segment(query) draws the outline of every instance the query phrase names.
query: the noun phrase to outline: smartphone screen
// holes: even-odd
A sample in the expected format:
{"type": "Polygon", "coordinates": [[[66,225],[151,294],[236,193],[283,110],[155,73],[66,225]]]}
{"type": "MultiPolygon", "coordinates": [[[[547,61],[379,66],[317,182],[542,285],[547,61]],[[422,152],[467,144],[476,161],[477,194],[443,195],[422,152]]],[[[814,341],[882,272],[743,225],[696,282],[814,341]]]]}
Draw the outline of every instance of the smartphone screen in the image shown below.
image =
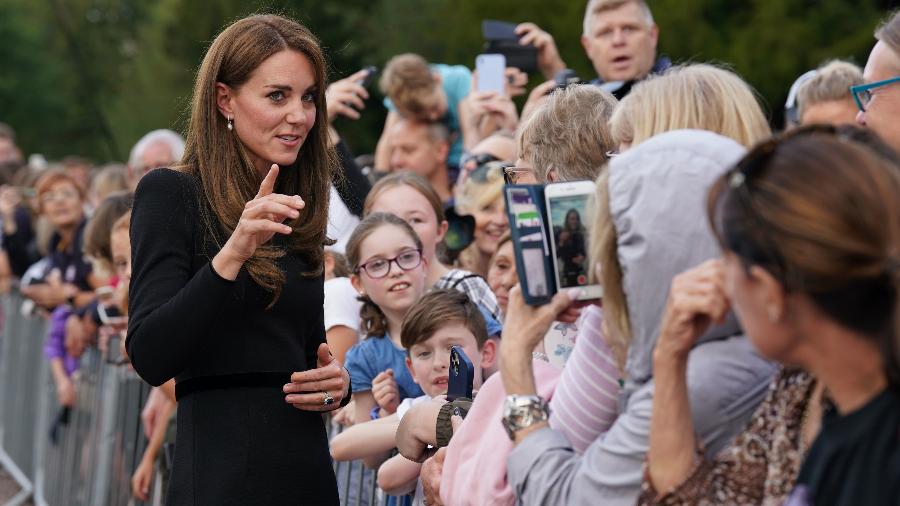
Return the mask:
{"type": "Polygon", "coordinates": [[[508,187],[509,214],[515,219],[512,226],[516,227],[519,237],[519,242],[516,246],[521,249],[521,256],[525,273],[519,273],[519,277],[524,281],[524,287],[532,297],[544,297],[549,295],[551,289],[547,284],[548,277],[545,270],[544,257],[549,255],[549,248],[544,232],[540,213],[530,191],[525,188],[508,187]]]}
{"type": "Polygon", "coordinates": [[[558,290],[577,287],[599,286],[590,284],[590,270],[593,263],[588,255],[591,238],[592,223],[595,215],[595,195],[593,183],[561,186],[558,192],[547,188],[547,207],[554,253],[554,262],[556,270],[558,290]]]}
{"type": "Polygon", "coordinates": [[[506,59],[504,55],[500,54],[481,54],[476,57],[477,85],[477,91],[482,92],[496,92],[500,94],[505,94],[505,77],[504,73],[506,65],[506,59]]]}

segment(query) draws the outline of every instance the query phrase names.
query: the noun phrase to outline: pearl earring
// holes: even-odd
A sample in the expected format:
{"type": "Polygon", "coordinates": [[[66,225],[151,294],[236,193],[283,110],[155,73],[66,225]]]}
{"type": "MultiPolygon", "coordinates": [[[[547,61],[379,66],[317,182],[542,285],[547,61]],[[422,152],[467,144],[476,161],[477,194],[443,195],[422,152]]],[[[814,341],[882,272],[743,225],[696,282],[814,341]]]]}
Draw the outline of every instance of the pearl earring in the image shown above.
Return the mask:
{"type": "Polygon", "coordinates": [[[227,120],[227,127],[229,131],[232,131],[233,129],[233,122],[231,117],[228,117],[227,120]]]}

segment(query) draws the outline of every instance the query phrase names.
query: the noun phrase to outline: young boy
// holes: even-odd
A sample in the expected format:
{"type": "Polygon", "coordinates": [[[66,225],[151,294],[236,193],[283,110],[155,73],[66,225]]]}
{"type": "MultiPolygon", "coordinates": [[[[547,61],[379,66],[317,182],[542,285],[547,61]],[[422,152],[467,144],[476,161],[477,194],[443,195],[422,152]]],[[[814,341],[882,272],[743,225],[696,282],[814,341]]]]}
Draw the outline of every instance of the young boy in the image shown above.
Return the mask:
{"type": "MultiPolygon", "coordinates": [[[[446,394],[448,384],[451,346],[461,346],[474,366],[473,390],[477,390],[484,380],[483,369],[491,367],[496,359],[496,341],[487,339],[489,334],[494,335],[499,324],[492,318],[487,322],[481,310],[462,292],[452,289],[433,290],[422,297],[409,311],[402,325],[402,343],[407,352],[406,364],[413,378],[426,394],[422,396],[404,400],[393,415],[353,426],[331,440],[331,454],[336,461],[363,459],[367,466],[374,468],[383,462],[378,474],[379,485],[390,494],[401,495],[414,490],[421,465],[397,455],[384,462],[391,450],[395,447],[395,434],[402,418],[412,405],[424,402],[431,402],[432,398],[446,394]]],[[[445,402],[441,399],[434,402],[445,402]]]]}

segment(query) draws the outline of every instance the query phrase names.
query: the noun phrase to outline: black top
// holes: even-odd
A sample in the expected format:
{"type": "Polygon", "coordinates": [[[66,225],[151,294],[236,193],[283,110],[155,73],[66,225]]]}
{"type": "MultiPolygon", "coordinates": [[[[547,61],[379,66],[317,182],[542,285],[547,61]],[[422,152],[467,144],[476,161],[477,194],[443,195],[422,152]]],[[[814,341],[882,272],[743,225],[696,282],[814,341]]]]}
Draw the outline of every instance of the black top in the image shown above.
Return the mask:
{"type": "Polygon", "coordinates": [[[136,191],[131,223],[132,267],[129,302],[130,316],[126,345],[133,365],[140,376],[153,385],[159,385],[174,377],[179,385],[189,379],[202,382],[213,376],[253,376],[245,373],[288,373],[316,368],[316,349],[325,339],[323,316],[323,277],[301,277],[306,267],[299,255],[289,253],[277,261],[287,278],[280,297],[272,308],[266,309],[273,297],[253,281],[243,267],[235,281],[225,280],[212,269],[211,260],[220,249],[208,233],[201,214],[199,184],[193,176],[167,169],[157,169],[143,177],[136,191]]]}
{"type": "Polygon", "coordinates": [[[900,505],[900,395],[891,390],[885,390],[857,411],[842,416],[833,408],[828,409],[823,418],[822,430],[810,449],[801,469],[795,490],[787,504],[844,505],[900,505]]]}
{"type": "Polygon", "coordinates": [[[22,277],[30,266],[42,258],[38,250],[30,214],[25,208],[20,206],[15,211],[14,217],[16,224],[16,233],[9,235],[4,234],[2,240],[2,247],[7,253],[13,274],[18,278],[22,277]]]}

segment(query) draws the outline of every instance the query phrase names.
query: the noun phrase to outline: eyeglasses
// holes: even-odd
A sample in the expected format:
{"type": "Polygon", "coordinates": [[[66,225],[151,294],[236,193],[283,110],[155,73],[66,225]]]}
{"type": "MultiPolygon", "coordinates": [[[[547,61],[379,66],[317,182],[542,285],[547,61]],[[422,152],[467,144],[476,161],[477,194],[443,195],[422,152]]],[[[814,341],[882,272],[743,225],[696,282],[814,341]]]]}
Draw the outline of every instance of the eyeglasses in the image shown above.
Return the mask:
{"type": "Polygon", "coordinates": [[[417,268],[421,263],[421,250],[417,249],[403,250],[396,256],[392,258],[377,258],[360,265],[356,270],[357,275],[361,269],[372,279],[378,279],[383,278],[389,274],[391,269],[391,263],[395,263],[400,270],[407,271],[417,268]]]}
{"type": "Polygon", "coordinates": [[[513,167],[504,167],[504,180],[506,184],[517,184],[519,178],[528,173],[532,173],[534,171],[530,168],[520,167],[511,166],[513,167]]]}
{"type": "Polygon", "coordinates": [[[73,200],[78,199],[79,195],[76,191],[72,190],[60,190],[58,191],[49,191],[45,192],[40,195],[40,201],[43,203],[50,203],[59,200],[73,200]]]}
{"type": "Polygon", "coordinates": [[[872,90],[899,82],[900,82],[900,75],[892,78],[884,80],[850,87],[850,91],[860,112],[866,112],[866,107],[872,99],[872,90]]]}

